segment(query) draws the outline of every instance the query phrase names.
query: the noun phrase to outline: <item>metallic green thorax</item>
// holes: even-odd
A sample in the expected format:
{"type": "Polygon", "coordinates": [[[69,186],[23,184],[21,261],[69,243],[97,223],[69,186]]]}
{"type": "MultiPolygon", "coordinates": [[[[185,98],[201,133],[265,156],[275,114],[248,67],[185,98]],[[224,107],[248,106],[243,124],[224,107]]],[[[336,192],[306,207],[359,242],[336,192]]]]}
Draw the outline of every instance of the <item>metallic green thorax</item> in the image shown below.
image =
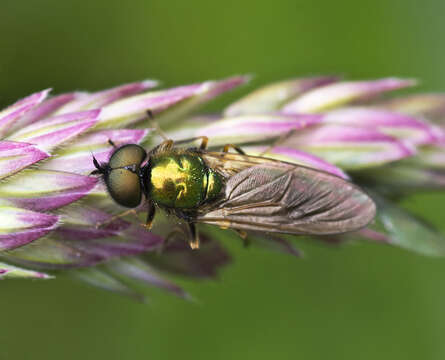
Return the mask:
{"type": "Polygon", "coordinates": [[[167,153],[155,155],[151,158],[151,166],[150,177],[148,189],[148,197],[158,204],[167,207],[185,209],[193,209],[205,201],[215,198],[220,192],[222,187],[222,183],[220,175],[208,168],[202,159],[198,154],[183,152],[185,153],[167,153]]]}

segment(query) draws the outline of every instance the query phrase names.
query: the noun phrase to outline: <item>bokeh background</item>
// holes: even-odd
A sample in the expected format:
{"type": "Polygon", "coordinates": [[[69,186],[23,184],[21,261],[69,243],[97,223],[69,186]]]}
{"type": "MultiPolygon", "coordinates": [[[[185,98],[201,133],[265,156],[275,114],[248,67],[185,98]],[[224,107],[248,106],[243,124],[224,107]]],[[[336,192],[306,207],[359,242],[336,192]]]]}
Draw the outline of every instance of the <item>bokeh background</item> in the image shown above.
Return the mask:
{"type": "MultiPolygon", "coordinates": [[[[199,301],[191,304],[153,290],[150,305],[142,305],[125,298],[88,287],[68,279],[52,281],[5,281],[0,283],[0,359],[66,359],[257,359],[445,359],[445,259],[430,259],[398,249],[369,243],[360,243],[339,248],[331,248],[304,241],[305,258],[298,259],[253,248],[243,249],[239,242],[227,239],[227,245],[234,253],[234,264],[224,271],[217,282],[184,283],[199,301]]],[[[443,41],[445,2],[441,0],[306,1],[296,0],[199,1],[41,0],[1,0],[0,8],[0,103],[2,107],[36,90],[51,87],[58,93],[75,89],[96,90],[131,81],[149,78],[160,79],[167,86],[248,73],[256,75],[251,87],[290,77],[317,74],[341,74],[351,79],[391,76],[415,77],[422,80],[421,89],[427,91],[445,91],[445,45],[443,41]]],[[[407,199],[405,206],[426,217],[445,231],[444,195],[424,194],[407,199]]],[[[213,111],[249,90],[249,86],[224,97],[211,105],[213,111]]]]}

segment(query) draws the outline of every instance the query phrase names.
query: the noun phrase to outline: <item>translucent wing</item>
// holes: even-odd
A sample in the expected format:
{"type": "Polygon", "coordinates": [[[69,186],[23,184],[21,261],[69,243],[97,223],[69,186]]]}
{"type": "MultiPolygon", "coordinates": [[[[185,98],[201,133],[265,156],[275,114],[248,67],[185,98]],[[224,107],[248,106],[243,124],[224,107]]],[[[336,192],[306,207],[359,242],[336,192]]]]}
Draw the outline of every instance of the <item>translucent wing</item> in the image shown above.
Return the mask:
{"type": "Polygon", "coordinates": [[[202,154],[204,161],[212,168],[219,172],[225,179],[224,194],[220,200],[199,208],[196,221],[235,229],[296,234],[327,235],[355,231],[367,225],[375,216],[375,205],[371,198],[354,184],[333,175],[314,169],[294,164],[258,157],[227,153],[208,152],[202,154]]]}

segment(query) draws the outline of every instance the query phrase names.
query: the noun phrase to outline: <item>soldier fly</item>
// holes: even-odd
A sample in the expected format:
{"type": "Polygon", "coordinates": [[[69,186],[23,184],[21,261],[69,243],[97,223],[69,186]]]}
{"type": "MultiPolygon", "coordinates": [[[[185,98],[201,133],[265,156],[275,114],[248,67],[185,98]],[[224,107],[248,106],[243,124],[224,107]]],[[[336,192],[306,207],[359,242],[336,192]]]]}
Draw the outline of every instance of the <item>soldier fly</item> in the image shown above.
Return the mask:
{"type": "Polygon", "coordinates": [[[100,164],[93,156],[93,162],[96,169],[92,174],[101,174],[112,199],[120,205],[133,209],[145,202],[147,209],[146,228],[150,229],[157,207],[175,215],[187,223],[190,235],[190,247],[199,248],[199,238],[195,224],[203,223],[216,225],[222,228],[231,228],[242,234],[248,231],[302,235],[324,235],[345,233],[361,229],[373,220],[376,210],[373,200],[361,189],[347,180],[317,169],[258,156],[248,156],[239,147],[229,144],[220,152],[207,150],[208,137],[204,136],[177,142],[166,140],[148,152],[138,144],[128,144],[115,148],[108,163],[100,164]],[[190,148],[177,146],[201,139],[201,146],[190,148]],[[233,148],[236,153],[228,151],[233,148]]]}

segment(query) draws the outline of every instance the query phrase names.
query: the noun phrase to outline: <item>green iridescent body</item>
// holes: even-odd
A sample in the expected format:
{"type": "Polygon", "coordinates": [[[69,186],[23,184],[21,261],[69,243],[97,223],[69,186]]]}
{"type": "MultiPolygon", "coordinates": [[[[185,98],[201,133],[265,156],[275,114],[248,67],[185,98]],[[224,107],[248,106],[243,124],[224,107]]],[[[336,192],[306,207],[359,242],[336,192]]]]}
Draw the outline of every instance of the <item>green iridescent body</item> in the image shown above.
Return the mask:
{"type": "Polygon", "coordinates": [[[159,205],[167,207],[187,210],[195,208],[204,202],[216,198],[222,190],[222,181],[220,175],[211,169],[207,167],[202,158],[196,153],[184,151],[169,151],[167,152],[153,155],[151,159],[148,192],[148,197],[159,205]]]}

